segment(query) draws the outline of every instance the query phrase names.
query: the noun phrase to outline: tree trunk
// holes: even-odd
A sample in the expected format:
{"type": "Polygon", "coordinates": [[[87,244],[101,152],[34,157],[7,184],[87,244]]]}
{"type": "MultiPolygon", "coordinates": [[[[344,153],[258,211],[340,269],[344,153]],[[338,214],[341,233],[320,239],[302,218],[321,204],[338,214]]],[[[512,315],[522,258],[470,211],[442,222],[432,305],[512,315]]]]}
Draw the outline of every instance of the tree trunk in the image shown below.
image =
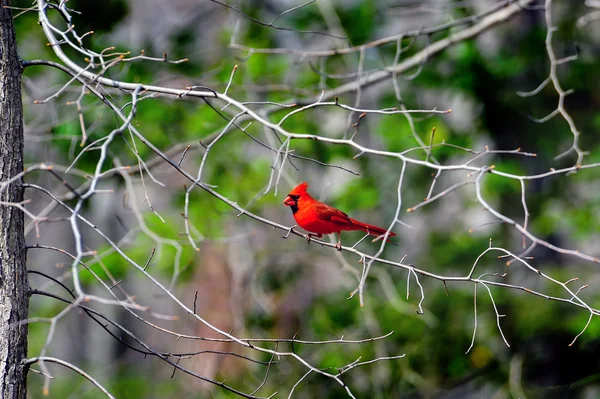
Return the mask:
{"type": "MultiPolygon", "coordinates": [[[[27,325],[18,323],[28,318],[28,302],[29,290],[26,265],[26,256],[24,232],[24,216],[22,210],[5,204],[17,204],[23,201],[22,179],[18,179],[6,187],[0,186],[0,399],[26,399],[26,371],[22,364],[27,354],[27,325]]],[[[21,89],[21,79],[22,67],[16,51],[16,41],[11,12],[2,6],[7,5],[6,0],[0,0],[0,182],[8,180],[23,171],[23,133],[21,89]]]]}

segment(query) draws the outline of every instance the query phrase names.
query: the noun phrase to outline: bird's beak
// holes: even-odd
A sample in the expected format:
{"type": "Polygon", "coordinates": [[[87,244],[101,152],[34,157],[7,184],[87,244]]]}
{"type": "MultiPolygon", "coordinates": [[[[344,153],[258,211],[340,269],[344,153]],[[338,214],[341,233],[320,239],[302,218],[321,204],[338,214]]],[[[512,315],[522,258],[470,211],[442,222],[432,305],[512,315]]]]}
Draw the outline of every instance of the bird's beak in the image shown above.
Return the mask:
{"type": "Polygon", "coordinates": [[[283,202],[284,205],[287,206],[291,206],[295,204],[295,200],[293,199],[288,195],[283,202]]]}

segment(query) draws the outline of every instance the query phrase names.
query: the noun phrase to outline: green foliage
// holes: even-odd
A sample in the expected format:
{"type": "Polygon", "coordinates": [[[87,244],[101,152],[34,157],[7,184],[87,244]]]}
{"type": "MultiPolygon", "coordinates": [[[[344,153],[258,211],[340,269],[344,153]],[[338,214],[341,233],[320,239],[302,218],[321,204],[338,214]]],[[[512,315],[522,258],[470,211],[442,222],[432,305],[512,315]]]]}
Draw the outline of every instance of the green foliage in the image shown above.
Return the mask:
{"type": "Polygon", "coordinates": [[[368,184],[364,185],[365,181],[358,180],[354,180],[348,183],[336,203],[341,209],[350,209],[354,210],[363,209],[372,209],[377,207],[380,199],[378,189],[375,185],[375,182],[371,180],[367,180],[368,184]]]}
{"type": "Polygon", "coordinates": [[[375,2],[356,2],[354,6],[347,8],[339,8],[336,10],[342,24],[348,34],[348,38],[351,43],[356,45],[363,44],[369,41],[381,20],[381,16],[375,2]]]}
{"type": "MultiPolygon", "coordinates": [[[[493,174],[486,174],[483,180],[484,184],[482,190],[484,198],[492,198],[500,196],[506,198],[510,195],[514,200],[513,196],[521,194],[521,187],[519,181],[513,179],[509,179],[493,174]]],[[[513,160],[506,159],[502,161],[501,165],[494,165],[497,170],[519,176],[525,175],[526,174],[520,162],[513,160]]]]}

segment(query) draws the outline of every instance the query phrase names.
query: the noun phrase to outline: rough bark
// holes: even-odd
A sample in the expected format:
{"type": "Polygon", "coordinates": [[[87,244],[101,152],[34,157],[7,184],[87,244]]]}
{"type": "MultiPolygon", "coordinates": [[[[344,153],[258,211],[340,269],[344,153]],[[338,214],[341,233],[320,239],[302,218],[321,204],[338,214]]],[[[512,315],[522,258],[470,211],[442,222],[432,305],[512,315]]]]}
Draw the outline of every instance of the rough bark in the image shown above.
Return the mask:
{"type": "MultiPolygon", "coordinates": [[[[24,213],[15,207],[1,204],[23,202],[22,180],[19,179],[0,191],[0,398],[13,399],[26,399],[26,371],[22,364],[27,354],[27,325],[20,325],[19,321],[27,319],[28,314],[28,295],[29,290],[26,266],[26,255],[24,233],[24,213]]],[[[2,6],[7,4],[6,0],[0,0],[0,181],[5,181],[23,171],[23,136],[21,86],[22,65],[17,55],[15,36],[11,12],[2,6]]]]}

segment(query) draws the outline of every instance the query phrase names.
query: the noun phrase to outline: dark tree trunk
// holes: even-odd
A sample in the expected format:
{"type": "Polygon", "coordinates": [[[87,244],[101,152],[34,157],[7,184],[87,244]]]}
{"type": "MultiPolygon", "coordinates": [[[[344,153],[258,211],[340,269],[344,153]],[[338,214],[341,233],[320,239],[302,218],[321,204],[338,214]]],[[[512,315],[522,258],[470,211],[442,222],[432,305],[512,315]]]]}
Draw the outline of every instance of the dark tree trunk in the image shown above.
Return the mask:
{"type": "MultiPolygon", "coordinates": [[[[27,354],[27,325],[19,325],[20,321],[28,318],[28,286],[24,232],[24,214],[18,208],[4,204],[17,204],[23,201],[22,179],[18,179],[6,187],[0,186],[0,399],[26,399],[26,371],[22,364],[27,354]]],[[[21,79],[22,67],[16,51],[16,41],[11,12],[2,6],[7,5],[6,0],[0,0],[0,181],[6,181],[23,171],[23,133],[21,89],[21,79]]]]}

